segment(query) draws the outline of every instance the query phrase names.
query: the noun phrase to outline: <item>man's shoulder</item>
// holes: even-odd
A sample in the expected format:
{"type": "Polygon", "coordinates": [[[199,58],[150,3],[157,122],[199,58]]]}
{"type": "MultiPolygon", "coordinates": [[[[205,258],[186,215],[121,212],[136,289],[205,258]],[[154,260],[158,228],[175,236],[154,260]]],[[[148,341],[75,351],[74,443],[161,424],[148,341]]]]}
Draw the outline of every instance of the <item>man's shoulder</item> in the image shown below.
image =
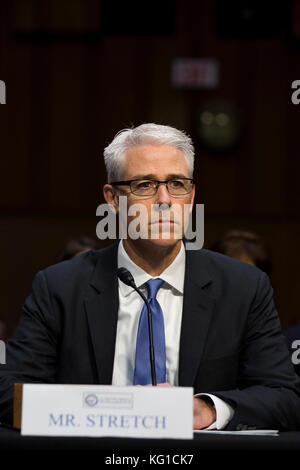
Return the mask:
{"type": "Polygon", "coordinates": [[[249,264],[226,255],[203,248],[198,250],[192,250],[186,251],[187,255],[193,257],[203,264],[204,264],[208,267],[218,267],[224,269],[238,271],[245,271],[258,274],[260,270],[254,266],[249,264]]]}
{"type": "Polygon", "coordinates": [[[47,267],[38,273],[45,277],[50,284],[70,284],[76,281],[80,282],[89,281],[93,275],[95,269],[100,270],[105,270],[110,268],[116,259],[117,245],[115,244],[96,250],[91,250],[83,253],[69,260],[63,261],[47,267]]]}
{"type": "Polygon", "coordinates": [[[256,267],[248,264],[244,262],[216,252],[202,248],[201,250],[188,251],[186,252],[188,264],[194,272],[200,271],[204,271],[213,279],[227,280],[232,282],[243,283],[257,283],[260,278],[266,276],[266,274],[256,267]]]}

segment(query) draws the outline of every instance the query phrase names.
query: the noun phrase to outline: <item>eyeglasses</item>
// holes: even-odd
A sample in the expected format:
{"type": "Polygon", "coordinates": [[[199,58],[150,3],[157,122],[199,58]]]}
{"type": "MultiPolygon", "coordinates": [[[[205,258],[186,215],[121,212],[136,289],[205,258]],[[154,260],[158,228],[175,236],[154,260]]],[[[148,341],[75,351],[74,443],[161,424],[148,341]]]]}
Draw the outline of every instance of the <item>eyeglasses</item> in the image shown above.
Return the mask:
{"type": "Polygon", "coordinates": [[[125,181],[113,182],[109,184],[116,186],[130,186],[130,191],[134,194],[138,196],[150,196],[155,195],[158,189],[159,185],[164,184],[166,185],[168,193],[173,196],[179,196],[189,194],[192,190],[194,182],[193,178],[176,178],[164,181],[143,179],[138,179],[125,181]]]}

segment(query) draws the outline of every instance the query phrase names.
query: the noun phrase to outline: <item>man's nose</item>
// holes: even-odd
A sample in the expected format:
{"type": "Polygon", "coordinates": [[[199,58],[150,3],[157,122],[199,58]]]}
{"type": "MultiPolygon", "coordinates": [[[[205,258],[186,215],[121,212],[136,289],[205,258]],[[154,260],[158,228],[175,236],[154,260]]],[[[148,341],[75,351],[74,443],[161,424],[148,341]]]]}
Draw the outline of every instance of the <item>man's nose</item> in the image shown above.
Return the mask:
{"type": "Polygon", "coordinates": [[[160,184],[157,189],[156,198],[156,203],[159,204],[168,204],[168,206],[171,202],[171,197],[167,189],[167,188],[166,184],[160,184]]]}

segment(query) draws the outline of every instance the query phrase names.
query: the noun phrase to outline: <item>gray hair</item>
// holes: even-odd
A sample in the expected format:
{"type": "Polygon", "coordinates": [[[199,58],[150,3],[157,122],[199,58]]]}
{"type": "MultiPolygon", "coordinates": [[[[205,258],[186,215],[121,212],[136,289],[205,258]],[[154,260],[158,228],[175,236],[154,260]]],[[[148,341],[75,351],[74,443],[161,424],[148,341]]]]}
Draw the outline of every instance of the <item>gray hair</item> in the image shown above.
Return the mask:
{"type": "Polygon", "coordinates": [[[108,182],[119,181],[121,172],[124,161],[125,152],[129,149],[133,147],[145,144],[154,143],[169,145],[174,147],[183,152],[185,157],[190,178],[193,176],[194,160],[194,147],[191,138],[184,132],[169,126],[150,123],[144,124],[137,127],[129,129],[124,129],[117,133],[113,140],[104,150],[104,159],[108,178],[108,182]]]}

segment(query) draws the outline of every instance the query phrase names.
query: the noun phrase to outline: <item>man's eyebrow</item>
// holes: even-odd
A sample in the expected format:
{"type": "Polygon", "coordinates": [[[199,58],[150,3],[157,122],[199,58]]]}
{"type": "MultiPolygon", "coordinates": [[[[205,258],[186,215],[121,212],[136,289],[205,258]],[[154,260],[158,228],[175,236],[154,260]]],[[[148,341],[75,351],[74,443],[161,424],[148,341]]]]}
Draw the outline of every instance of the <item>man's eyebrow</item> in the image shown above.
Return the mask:
{"type": "Polygon", "coordinates": [[[155,179],[156,177],[156,175],[154,174],[146,174],[148,175],[142,174],[137,174],[139,175],[135,175],[131,177],[131,180],[141,179],[145,180],[143,179],[155,179]]]}
{"type": "Polygon", "coordinates": [[[183,174],[179,173],[181,174],[175,173],[177,174],[169,174],[167,177],[167,179],[185,178],[189,178],[190,177],[183,174]]]}

